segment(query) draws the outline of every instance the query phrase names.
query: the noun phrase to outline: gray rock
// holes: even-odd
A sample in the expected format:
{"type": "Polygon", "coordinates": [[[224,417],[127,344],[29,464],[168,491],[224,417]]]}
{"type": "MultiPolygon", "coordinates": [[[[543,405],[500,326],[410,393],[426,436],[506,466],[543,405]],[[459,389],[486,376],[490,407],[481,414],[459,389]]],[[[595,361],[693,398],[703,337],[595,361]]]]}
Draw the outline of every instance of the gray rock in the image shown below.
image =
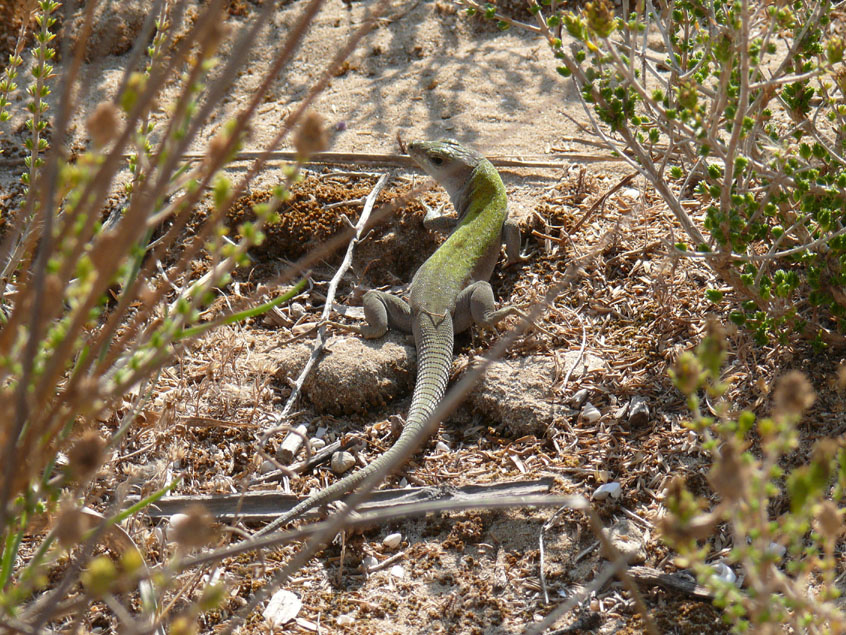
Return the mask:
{"type": "MultiPolygon", "coordinates": [[[[141,0],[123,0],[119,2],[103,2],[95,9],[91,33],[85,45],[85,61],[91,62],[110,55],[121,55],[129,51],[139,36],[151,4],[141,0]]],[[[82,32],[85,8],[83,7],[78,10],[66,32],[74,39],[82,32]]]]}
{"type": "Polygon", "coordinates": [[[350,452],[342,451],[340,452],[336,452],[331,456],[330,466],[333,472],[337,475],[343,474],[354,466],[356,462],[355,457],[350,452]]]}
{"type": "Polygon", "coordinates": [[[603,532],[609,540],[609,541],[626,560],[630,564],[642,564],[646,559],[646,553],[643,533],[634,523],[627,519],[621,519],[610,528],[603,529],[603,532]]]}
{"type": "MultiPolygon", "coordinates": [[[[303,393],[318,412],[336,414],[363,413],[374,407],[384,407],[390,400],[406,395],[411,391],[416,371],[416,356],[413,346],[406,345],[402,337],[397,335],[390,335],[383,339],[369,341],[353,336],[330,339],[323,355],[312,369],[303,387],[303,393]]],[[[311,353],[311,345],[298,344],[267,353],[269,359],[263,360],[264,364],[276,369],[275,376],[289,384],[295,381],[304,367],[311,353]]]]}
{"type": "Polygon", "coordinates": [[[650,411],[645,397],[639,396],[632,397],[629,407],[628,414],[628,422],[631,427],[638,427],[646,425],[650,419],[650,411]]]}
{"type": "MultiPolygon", "coordinates": [[[[521,435],[542,433],[560,414],[558,405],[554,404],[553,385],[577,362],[578,353],[574,351],[559,357],[559,369],[551,356],[535,355],[513,360],[493,362],[488,368],[483,378],[467,397],[467,401],[473,408],[494,420],[507,426],[514,435],[521,435]]],[[[586,371],[604,367],[602,360],[586,352],[571,375],[571,380],[580,376],[586,371]]]]}

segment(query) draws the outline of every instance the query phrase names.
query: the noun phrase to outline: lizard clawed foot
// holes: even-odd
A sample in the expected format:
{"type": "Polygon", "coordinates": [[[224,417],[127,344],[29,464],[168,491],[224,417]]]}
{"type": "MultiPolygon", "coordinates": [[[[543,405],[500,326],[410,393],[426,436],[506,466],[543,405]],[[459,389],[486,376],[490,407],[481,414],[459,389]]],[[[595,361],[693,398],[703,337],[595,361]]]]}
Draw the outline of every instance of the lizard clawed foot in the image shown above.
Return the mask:
{"type": "Polygon", "coordinates": [[[360,327],[352,325],[348,325],[330,320],[326,320],[320,324],[334,327],[342,331],[358,335],[361,335],[360,327]]]}
{"type": "Polygon", "coordinates": [[[519,254],[517,257],[512,259],[507,257],[505,261],[502,266],[503,269],[510,268],[516,265],[525,263],[529,261],[535,252],[529,252],[527,253],[519,254]]]}

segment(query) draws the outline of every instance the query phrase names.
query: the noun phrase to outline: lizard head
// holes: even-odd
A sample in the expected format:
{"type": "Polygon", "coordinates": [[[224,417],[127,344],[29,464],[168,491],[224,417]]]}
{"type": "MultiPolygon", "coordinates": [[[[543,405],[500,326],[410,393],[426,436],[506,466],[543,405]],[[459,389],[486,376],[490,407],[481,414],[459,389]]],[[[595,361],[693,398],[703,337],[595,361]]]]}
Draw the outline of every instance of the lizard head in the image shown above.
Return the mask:
{"type": "MultiPolygon", "coordinates": [[[[454,204],[461,200],[471,179],[473,172],[480,163],[485,160],[481,154],[464,146],[452,139],[444,139],[435,141],[417,141],[408,145],[408,151],[413,160],[428,174],[442,185],[447,191],[454,204]]],[[[458,205],[454,206],[459,209],[458,205]]]]}

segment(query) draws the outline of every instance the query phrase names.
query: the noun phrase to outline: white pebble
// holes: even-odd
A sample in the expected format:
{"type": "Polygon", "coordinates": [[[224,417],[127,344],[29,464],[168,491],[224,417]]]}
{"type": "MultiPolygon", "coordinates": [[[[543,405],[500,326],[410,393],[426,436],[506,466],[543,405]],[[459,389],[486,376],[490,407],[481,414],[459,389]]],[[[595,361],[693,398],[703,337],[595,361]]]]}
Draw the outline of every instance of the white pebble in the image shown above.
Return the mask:
{"type": "Polygon", "coordinates": [[[356,462],[354,456],[348,452],[335,452],[332,456],[330,464],[332,471],[336,474],[342,474],[354,466],[356,462]]]}
{"type": "Polygon", "coordinates": [[[400,565],[394,565],[390,570],[390,574],[394,577],[402,580],[405,576],[405,572],[404,568],[400,565]]]}
{"type": "Polygon", "coordinates": [[[365,571],[373,568],[378,564],[378,560],[373,556],[369,555],[362,559],[362,567],[365,571]]]}
{"type": "Polygon", "coordinates": [[[582,388],[572,395],[570,399],[570,404],[574,407],[578,408],[585,402],[588,396],[589,392],[586,388],[582,388]]]}
{"type": "Polygon", "coordinates": [[[166,541],[170,543],[174,542],[180,525],[188,521],[189,517],[187,514],[179,513],[175,513],[168,518],[168,525],[165,531],[166,541]]]}
{"type": "Polygon", "coordinates": [[[355,623],[355,618],[350,614],[344,614],[339,616],[336,620],[337,626],[350,626],[355,623]]]}
{"type": "Polygon", "coordinates": [[[775,542],[771,542],[768,548],[768,552],[775,554],[778,558],[782,558],[786,552],[786,547],[783,545],[775,542]]]}
{"type": "Polygon", "coordinates": [[[296,617],[302,607],[302,602],[298,596],[292,592],[284,589],[282,589],[273,594],[267,606],[262,613],[263,617],[274,627],[281,626],[296,617]]]}
{"type": "Polygon", "coordinates": [[[385,537],[382,542],[384,546],[390,549],[395,549],[401,544],[402,538],[402,533],[392,533],[385,537]]]}
{"type": "Polygon", "coordinates": [[[590,423],[596,422],[601,416],[601,414],[598,409],[589,402],[587,402],[584,406],[581,412],[581,417],[585,420],[590,423]]]}
{"type": "Polygon", "coordinates": [[[450,449],[448,445],[442,441],[438,441],[436,444],[435,448],[437,452],[442,453],[449,453],[450,449]]]}
{"type": "Polygon", "coordinates": [[[619,499],[622,493],[621,483],[614,481],[600,485],[594,492],[591,497],[594,500],[604,500],[608,498],[619,499]]]}
{"type": "Polygon", "coordinates": [[[721,561],[713,564],[712,566],[717,577],[727,582],[732,583],[736,582],[736,575],[728,565],[721,561]]]}
{"type": "Polygon", "coordinates": [[[621,192],[621,195],[627,198],[634,199],[638,199],[640,196],[640,191],[634,188],[627,188],[621,192]]]}
{"type": "Polygon", "coordinates": [[[313,453],[320,450],[326,446],[326,441],[321,438],[313,438],[309,440],[310,448],[313,453]]]}

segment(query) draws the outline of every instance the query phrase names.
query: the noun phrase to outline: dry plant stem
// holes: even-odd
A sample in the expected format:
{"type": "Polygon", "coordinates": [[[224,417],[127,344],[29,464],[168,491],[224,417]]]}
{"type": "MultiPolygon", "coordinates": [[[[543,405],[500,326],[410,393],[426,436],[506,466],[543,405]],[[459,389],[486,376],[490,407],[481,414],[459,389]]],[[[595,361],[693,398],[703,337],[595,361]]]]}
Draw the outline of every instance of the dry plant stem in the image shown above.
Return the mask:
{"type": "MultiPolygon", "coordinates": [[[[368,196],[361,215],[355,227],[355,234],[349,244],[342,262],[330,283],[322,312],[320,318],[320,322],[325,322],[331,313],[332,307],[339,283],[351,265],[354,249],[361,239],[378,196],[387,183],[389,175],[383,173],[368,196]]],[[[280,415],[280,420],[284,420],[288,415],[298,397],[306,378],[323,349],[325,336],[325,326],[321,326],[318,330],[317,340],[307,363],[297,379],[290,395],[280,415]]]]}
{"type": "MultiPolygon", "coordinates": [[[[247,183],[251,181],[266,162],[265,155],[276,147],[303,115],[311,103],[316,97],[328,84],[335,71],[343,61],[354,49],[362,37],[376,25],[376,17],[388,4],[387,0],[382,0],[370,13],[368,17],[364,19],[362,26],[351,36],[346,45],[333,59],[319,81],[314,84],[298,109],[287,118],[280,131],[268,145],[268,148],[253,164],[230,195],[226,202],[221,205],[220,209],[226,209],[245,188],[247,183]]],[[[159,360],[152,360],[155,365],[160,364],[159,360]]],[[[321,0],[313,0],[313,4],[321,2],[321,0]]],[[[132,385],[128,379],[126,385],[132,385]]]]}
{"type": "MultiPolygon", "coordinates": [[[[738,79],[740,83],[740,94],[738,102],[741,106],[737,108],[732,128],[732,132],[724,158],[724,175],[727,180],[734,171],[734,161],[743,128],[742,124],[747,112],[749,97],[749,52],[747,46],[743,45],[740,48],[740,73],[738,79]]],[[[741,43],[749,42],[749,5],[748,0],[741,0],[741,43]]],[[[727,214],[730,208],[731,188],[723,187],[721,192],[720,203],[721,211],[727,214]]],[[[727,242],[719,247],[720,252],[731,250],[731,245],[727,242]]],[[[723,230],[728,235],[728,227],[724,225],[723,230]]]]}
{"type": "MultiPolygon", "coordinates": [[[[354,227],[343,231],[293,264],[285,271],[269,282],[268,286],[284,284],[310,268],[342,245],[347,243],[354,231],[354,227]]],[[[419,194],[429,189],[428,186],[414,189],[404,196],[396,198],[389,204],[376,211],[373,215],[374,223],[381,222],[396,210],[419,194]]],[[[139,369],[139,374],[148,374],[163,365],[166,360],[162,358],[152,359],[146,366],[139,369]]],[[[130,378],[121,384],[115,386],[111,394],[117,396],[129,389],[137,380],[130,378]]],[[[255,294],[250,298],[255,299],[255,294]]]]}
{"type": "Polygon", "coordinates": [[[575,369],[582,361],[586,347],[586,331],[583,318],[580,316],[578,312],[573,311],[573,313],[578,319],[580,323],[582,332],[582,338],[580,344],[579,352],[575,362],[570,368],[561,382],[560,387],[561,392],[565,391],[569,383],[570,378],[575,369]]]}
{"type": "MultiPolygon", "coordinates": [[[[143,118],[153,104],[156,96],[169,78],[175,74],[179,65],[188,57],[193,46],[209,35],[210,30],[214,25],[214,21],[222,8],[222,0],[212,0],[211,4],[203,13],[179,44],[175,52],[163,66],[155,66],[136,102],[127,117],[127,124],[93,178],[86,183],[80,197],[80,205],[68,214],[64,229],[57,239],[60,243],[74,226],[75,219],[81,217],[87,219],[80,233],[80,238],[67,260],[72,263],[76,263],[92,234],[93,228],[99,212],[98,206],[105,197],[122,160],[123,150],[136,133],[136,123],[143,118]]],[[[126,211],[124,221],[131,211],[137,216],[138,201],[144,199],[144,212],[156,199],[156,195],[161,193],[154,190],[147,195],[145,190],[134,197],[135,205],[126,211]]],[[[66,265],[60,277],[61,284],[66,284],[70,274],[67,270],[70,265],[66,265]]],[[[118,236],[117,232],[109,235],[118,236]]]]}
{"type": "MultiPolygon", "coordinates": [[[[334,71],[352,51],[357,43],[374,26],[374,20],[369,19],[352,35],[346,47],[335,56],[320,82],[312,88],[300,108],[287,118],[285,123],[268,148],[253,164],[234,190],[229,199],[219,208],[224,209],[246,188],[246,184],[251,181],[265,163],[264,155],[276,147],[304,113],[307,107],[333,75],[334,71]]],[[[115,384],[107,397],[115,398],[137,382],[140,378],[160,367],[166,361],[167,353],[161,353],[150,359],[120,384],[115,384]]],[[[292,38],[297,39],[302,37],[311,17],[323,0],[313,0],[292,32],[292,38]]],[[[194,200],[186,201],[186,205],[194,203],[202,188],[197,188],[194,200]]],[[[332,240],[326,245],[330,250],[338,246],[332,240]]],[[[383,9],[387,2],[383,1],[373,13],[383,9]]],[[[205,225],[201,231],[209,231],[209,225],[205,225]]],[[[239,118],[239,124],[244,125],[246,120],[239,118]]],[[[195,241],[194,248],[199,249],[201,245],[195,241]]],[[[221,160],[225,151],[214,159],[221,160]]],[[[316,262],[317,258],[311,260],[307,258],[308,263],[316,262]]],[[[234,135],[231,136],[230,144],[234,143],[234,135]]],[[[327,253],[316,249],[315,253],[327,253]]],[[[209,171],[208,179],[215,168],[209,171]]],[[[161,245],[162,250],[166,247],[166,243],[161,245]]]]}
{"type": "Polygon", "coordinates": [[[554,610],[541,622],[532,626],[527,632],[528,634],[539,635],[552,626],[564,615],[577,605],[589,598],[592,594],[600,589],[614,576],[618,576],[631,595],[636,607],[642,618],[647,632],[653,635],[659,635],[660,632],[652,619],[644,600],[635,581],[626,571],[628,565],[625,559],[611,543],[603,531],[602,523],[595,511],[588,504],[581,509],[587,516],[594,534],[602,546],[605,553],[614,559],[609,564],[581,594],[573,596],[554,610]]]}
{"type": "Polygon", "coordinates": [[[549,604],[549,598],[544,567],[545,561],[545,555],[544,538],[545,534],[553,525],[553,524],[562,513],[568,509],[567,507],[560,507],[541,528],[539,535],[539,576],[545,604],[549,604]]]}
{"type": "MultiPolygon", "coordinates": [[[[472,500],[454,501],[430,501],[398,506],[375,512],[367,512],[346,521],[345,526],[349,528],[366,527],[425,515],[431,513],[458,512],[471,509],[506,509],[519,507],[566,506],[575,510],[588,508],[589,503],[581,496],[540,495],[506,496],[492,496],[480,496],[472,500]]],[[[155,573],[162,573],[173,576],[177,574],[194,568],[217,564],[226,559],[253,552],[259,549],[269,549],[323,532],[331,520],[305,526],[295,530],[274,533],[260,538],[256,538],[194,556],[179,556],[164,567],[157,569],[155,573]]],[[[237,627],[233,619],[222,632],[230,632],[237,627]]]]}
{"type": "MultiPolygon", "coordinates": [[[[28,607],[28,613],[32,618],[32,623],[35,631],[40,633],[44,625],[53,619],[60,607],[60,600],[67,597],[71,586],[78,581],[80,574],[93,555],[95,548],[110,525],[106,523],[102,523],[95,526],[90,536],[83,542],[79,551],[71,560],[62,578],[53,590],[49,591],[40,597],[35,603],[28,607]]],[[[122,499],[115,499],[106,517],[113,517],[121,507],[122,499]]]]}
{"type": "MultiPolygon", "coordinates": [[[[134,281],[131,288],[122,295],[118,308],[113,312],[108,325],[101,333],[92,348],[98,350],[111,341],[111,337],[129,306],[135,299],[140,288],[151,272],[155,262],[164,255],[171,246],[179,238],[179,233],[189,219],[187,211],[198,199],[203,186],[207,185],[213,175],[222,165],[224,158],[234,145],[237,138],[237,129],[223,150],[214,157],[200,188],[186,196],[186,200],[180,200],[184,211],[169,230],[160,244],[134,281]]],[[[274,75],[293,53],[323,0],[313,0],[294,29],[285,46],[275,60],[274,68],[270,75],[274,75]]],[[[208,235],[214,227],[216,220],[234,198],[234,194],[226,204],[222,206],[201,229],[190,247],[184,251],[179,263],[180,270],[185,270],[194,256],[202,249],[204,237],[208,235]]],[[[124,346],[112,346],[111,353],[99,364],[97,375],[101,374],[107,368],[106,363],[113,363],[118,355],[126,351],[124,346]]],[[[239,117],[239,124],[243,127],[262,96],[261,91],[256,91],[250,104],[239,117]]],[[[136,317],[132,325],[126,330],[119,343],[126,343],[140,326],[140,321],[146,318],[147,313],[143,310],[136,317]]],[[[154,306],[163,296],[165,290],[158,289],[154,302],[148,302],[147,307],[154,306]]],[[[247,185],[242,181],[241,190],[247,185]]],[[[146,332],[155,327],[155,322],[146,332]]],[[[72,392],[70,385],[66,393],[72,392]]],[[[255,35],[252,30],[248,35],[255,35]]],[[[89,360],[94,361],[93,355],[89,360]]],[[[117,389],[113,393],[119,394],[117,389]]]]}
{"type": "MultiPolygon", "coordinates": [[[[5,528],[8,510],[6,505],[13,483],[12,475],[16,473],[19,453],[17,442],[29,416],[28,390],[34,361],[42,336],[42,330],[46,325],[46,319],[42,321],[42,307],[44,300],[47,261],[53,249],[53,204],[56,193],[56,182],[58,171],[59,151],[54,151],[49,154],[43,170],[37,173],[33,171],[32,187],[27,198],[27,212],[20,215],[22,219],[29,217],[35,196],[33,192],[41,192],[40,208],[44,223],[43,233],[36,257],[32,287],[31,319],[29,325],[29,335],[23,360],[22,374],[17,389],[14,424],[6,442],[3,454],[4,463],[3,484],[0,490],[0,528],[5,528]]],[[[63,140],[70,112],[70,104],[74,80],[80,68],[83,48],[81,40],[76,47],[68,81],[64,86],[62,97],[59,101],[59,113],[56,119],[56,139],[63,140]]],[[[90,22],[96,2],[91,1],[86,10],[84,34],[90,32],[90,22]]],[[[34,169],[38,150],[37,125],[32,127],[36,135],[33,152],[32,164],[34,169]]],[[[67,55],[67,42],[63,42],[63,53],[67,55]]],[[[41,91],[36,90],[36,99],[40,99],[41,91]]],[[[27,21],[23,20],[22,33],[27,21]]],[[[37,219],[33,226],[38,224],[37,219]]]]}
{"type": "Polygon", "coordinates": [[[621,570],[625,567],[625,562],[619,559],[614,562],[608,564],[581,593],[572,595],[569,599],[558,606],[544,618],[541,622],[534,624],[526,630],[526,635],[540,635],[550,628],[562,617],[575,607],[588,599],[591,595],[599,590],[621,570]]]}
{"type": "MultiPolygon", "coordinates": [[[[522,496],[490,496],[461,501],[430,501],[398,505],[393,507],[371,512],[365,512],[348,519],[345,524],[346,528],[370,527],[433,513],[456,512],[472,509],[505,509],[529,506],[567,507],[576,511],[590,505],[582,496],[542,495],[522,496]]],[[[332,519],[302,526],[295,529],[276,532],[196,555],[188,556],[173,562],[169,569],[178,573],[195,567],[220,562],[225,559],[253,552],[257,550],[270,549],[324,532],[332,519]]]]}
{"type": "MultiPolygon", "coordinates": [[[[62,367],[61,362],[62,359],[66,359],[68,354],[70,353],[70,349],[67,347],[65,347],[65,350],[58,351],[59,354],[55,357],[58,357],[57,362],[54,366],[53,370],[53,374],[55,374],[56,370],[61,368],[62,367]]],[[[131,239],[131,235],[126,235],[129,233],[124,231],[123,236],[131,239]]],[[[77,320],[75,324],[76,328],[78,329],[80,325],[81,325],[79,320],[77,320]]],[[[77,378],[81,376],[81,373],[80,375],[75,375],[76,379],[77,378]]],[[[77,317],[83,313],[81,312],[76,315],[78,316],[77,317]]],[[[7,333],[11,332],[7,329],[7,333]]],[[[138,108],[136,108],[136,111],[138,111],[138,108]]],[[[35,429],[33,429],[33,432],[35,432],[35,429]]],[[[93,295],[89,297],[91,297],[95,294],[91,294],[93,295]]],[[[9,465],[7,462],[7,466],[9,465]]],[[[89,186],[91,185],[90,183],[89,186]]]]}
{"type": "MultiPolygon", "coordinates": [[[[122,94],[126,88],[132,73],[144,55],[156,24],[156,20],[169,20],[168,12],[170,1],[163,13],[162,8],[167,0],[153,0],[142,25],[141,29],[129,54],[126,65],[114,97],[122,94]]],[[[168,49],[177,28],[167,28],[164,42],[160,48],[164,51],[168,49]]],[[[181,9],[185,6],[185,2],[177,2],[176,6],[181,9]]],[[[180,19],[176,22],[181,23],[182,10],[178,14],[180,19]]],[[[81,39],[87,41],[87,37],[81,39]]]]}
{"type": "MultiPolygon", "coordinates": [[[[76,393],[73,392],[77,385],[77,381],[84,377],[84,371],[87,365],[95,361],[93,357],[89,356],[84,365],[77,367],[70,381],[66,387],[65,395],[70,396],[69,400],[60,399],[55,401],[54,406],[57,410],[60,406],[66,406],[70,403],[74,403],[73,398],[76,393]]],[[[45,377],[39,386],[40,392],[44,395],[44,399],[49,400],[51,389],[45,377]]],[[[53,371],[57,374],[62,371],[62,367],[57,361],[53,365],[53,371]]],[[[89,297],[92,306],[96,301],[93,292],[89,297]]],[[[115,319],[120,318],[123,314],[115,314],[115,319]]],[[[81,320],[81,314],[77,312],[77,318],[81,320]]],[[[81,398],[85,398],[87,395],[77,395],[81,398]]],[[[108,274],[99,276],[101,280],[108,274]]],[[[121,250],[116,253],[126,253],[121,250]]],[[[48,427],[50,422],[48,421],[48,427]]]]}
{"type": "MultiPolygon", "coordinates": [[[[340,152],[321,152],[311,155],[308,164],[352,164],[369,163],[379,165],[418,168],[406,155],[396,154],[340,152]]],[[[507,167],[538,169],[567,169],[571,165],[558,161],[543,161],[539,154],[537,160],[527,160],[492,156],[488,159],[498,168],[507,167]]],[[[587,154],[563,151],[556,151],[553,155],[569,161],[586,162],[612,162],[623,161],[621,157],[611,155],[587,154]]],[[[276,151],[267,153],[268,160],[294,161],[299,157],[295,151],[276,151]]],[[[235,154],[231,161],[250,161],[264,155],[262,151],[246,150],[235,154]]],[[[180,160],[191,162],[205,161],[207,154],[187,152],[181,155],[180,160]]],[[[17,157],[0,159],[0,166],[20,164],[23,160],[17,157]]],[[[587,145],[605,146],[597,142],[572,140],[587,145]]],[[[124,153],[123,158],[128,159],[130,155],[124,153]]]]}
{"type": "Polygon", "coordinates": [[[570,232],[571,235],[578,231],[585,222],[600,208],[604,208],[608,198],[623,187],[630,184],[633,179],[638,176],[638,172],[627,175],[616,184],[602,195],[588,210],[576,224],[570,232]]]}
{"type": "MultiPolygon", "coordinates": [[[[179,123],[191,97],[191,87],[193,80],[201,70],[201,63],[195,63],[192,67],[191,76],[185,85],[177,103],[175,112],[168,120],[168,126],[158,151],[151,161],[152,166],[158,164],[165,152],[168,159],[164,166],[159,172],[160,185],[163,189],[180,159],[182,154],[207,120],[237,76],[239,68],[245,64],[249,56],[249,50],[258,38],[259,31],[266,26],[278,2],[269,2],[263,6],[261,13],[254,18],[249,28],[241,34],[229,55],[226,64],[215,81],[211,84],[199,110],[191,119],[191,125],[188,131],[176,146],[172,147],[173,133],[179,123]]],[[[252,98],[245,109],[239,115],[236,126],[230,137],[237,139],[268,87],[268,78],[275,76],[299,44],[298,33],[294,30],[275,59],[262,84],[252,94],[252,98]]],[[[203,43],[209,52],[213,53],[221,34],[219,25],[213,24],[209,33],[211,37],[203,43]]],[[[310,22],[322,2],[318,2],[316,7],[309,5],[314,12],[306,11],[309,16],[306,20],[306,25],[310,22]]],[[[231,144],[221,153],[225,155],[234,145],[234,140],[230,139],[231,144]]],[[[200,59],[208,59],[205,55],[200,59]]],[[[156,191],[160,194],[158,186],[156,191]]]]}
{"type": "MultiPolygon", "coordinates": [[[[402,154],[382,153],[329,152],[319,152],[310,156],[307,163],[314,164],[352,164],[371,163],[381,165],[403,167],[419,169],[410,157],[402,154]]],[[[494,156],[488,159],[496,167],[536,168],[541,169],[566,169],[570,167],[567,163],[539,160],[541,159],[526,160],[494,156]]],[[[571,160],[586,161],[595,161],[618,160],[610,155],[606,157],[565,152],[554,152],[554,154],[571,160]]],[[[266,154],[268,159],[290,161],[295,160],[299,157],[295,151],[277,151],[266,154]]],[[[263,155],[258,151],[241,151],[236,154],[233,160],[239,161],[251,160],[263,155]]],[[[187,161],[199,161],[204,160],[205,154],[187,153],[180,158],[187,161]]],[[[331,174],[325,176],[330,177],[337,175],[331,174]]]]}
{"type": "MultiPolygon", "coordinates": [[[[617,150],[619,156],[646,178],[653,183],[693,242],[698,245],[706,242],[704,238],[654,166],[652,159],[625,126],[618,131],[635,156],[637,161],[631,159],[611,138],[607,136],[594,118],[580,91],[578,91],[582,105],[590,120],[596,134],[606,143],[617,150]]],[[[568,56],[563,60],[577,81],[582,85],[589,84],[580,67],[568,56]]],[[[652,95],[647,95],[645,90],[632,76],[626,79],[639,93],[643,99],[653,104],[652,95]]],[[[536,16],[540,30],[550,42],[554,37],[546,25],[541,12],[539,10],[536,16]]],[[[626,68],[609,39],[602,40],[621,66],[626,68]]],[[[605,101],[595,88],[593,96],[596,102],[605,105],[605,101]]]]}
{"type": "MultiPolygon", "coordinates": [[[[497,496],[506,497],[535,496],[548,494],[554,483],[552,476],[545,478],[453,487],[426,486],[376,490],[359,509],[361,513],[382,510],[394,511],[401,506],[436,500],[442,502],[454,501],[465,503],[497,496]]],[[[239,518],[250,521],[267,521],[277,517],[282,507],[296,505],[296,496],[282,493],[278,490],[249,491],[244,494],[191,494],[162,497],[156,501],[155,506],[147,509],[148,516],[152,519],[167,518],[183,512],[196,503],[202,504],[213,517],[227,521],[239,518]]],[[[251,538],[248,532],[234,528],[242,537],[251,538]]],[[[132,497],[126,501],[134,505],[141,497],[132,497]]],[[[311,510],[311,515],[318,516],[320,510],[311,510]]],[[[356,439],[356,446],[362,442],[356,439]]]]}
{"type": "MultiPolygon", "coordinates": [[[[150,192],[150,199],[141,193],[134,198],[118,226],[98,239],[94,247],[95,251],[103,250],[107,253],[124,254],[134,242],[143,229],[145,212],[161,191],[150,192]]],[[[88,318],[89,313],[110,283],[113,272],[111,268],[104,267],[99,269],[87,297],[79,303],[67,331],[78,334],[88,318]]],[[[40,385],[33,396],[42,401],[44,392],[56,384],[65,362],[75,344],[74,338],[67,338],[57,346],[53,356],[47,364],[40,385]]],[[[66,285],[87,242],[81,238],[59,272],[59,282],[66,285]]],[[[93,229],[96,216],[91,209],[85,227],[81,233],[82,237],[88,236],[93,229]]],[[[76,213],[65,220],[65,226],[68,232],[76,213]]],[[[132,126],[128,125],[124,133],[125,136],[132,126]]],[[[94,178],[94,183],[103,179],[94,178]]],[[[222,0],[212,0],[219,4],[222,0]]],[[[204,34],[208,37],[208,28],[204,34]]],[[[130,115],[130,122],[135,119],[130,115]]]]}
{"type": "MultiPolygon", "coordinates": [[[[259,87],[251,93],[252,97],[248,104],[238,115],[225,147],[220,150],[218,157],[211,157],[207,154],[198,155],[206,162],[219,159],[208,171],[197,190],[185,194],[147,221],[148,226],[153,222],[160,222],[177,210],[185,214],[195,204],[213,176],[222,165],[222,157],[228,156],[244,131],[250,118],[263,100],[272,83],[298,47],[309,25],[325,0],[312,0],[303,12],[277,55],[259,87]]],[[[187,136],[188,140],[195,134],[214,106],[223,96],[225,89],[237,73],[240,61],[248,58],[248,50],[255,40],[260,29],[270,19],[270,11],[276,3],[268,3],[248,32],[243,35],[229,57],[230,61],[222,73],[222,79],[211,88],[201,111],[195,118],[192,130],[187,136]]],[[[220,207],[223,212],[241,194],[255,175],[266,163],[265,155],[276,148],[285,134],[276,137],[263,152],[256,153],[253,169],[241,179],[229,197],[220,207]]],[[[170,154],[174,161],[183,159],[187,141],[170,154]]],[[[298,119],[294,119],[284,131],[288,132],[298,119]]]]}

